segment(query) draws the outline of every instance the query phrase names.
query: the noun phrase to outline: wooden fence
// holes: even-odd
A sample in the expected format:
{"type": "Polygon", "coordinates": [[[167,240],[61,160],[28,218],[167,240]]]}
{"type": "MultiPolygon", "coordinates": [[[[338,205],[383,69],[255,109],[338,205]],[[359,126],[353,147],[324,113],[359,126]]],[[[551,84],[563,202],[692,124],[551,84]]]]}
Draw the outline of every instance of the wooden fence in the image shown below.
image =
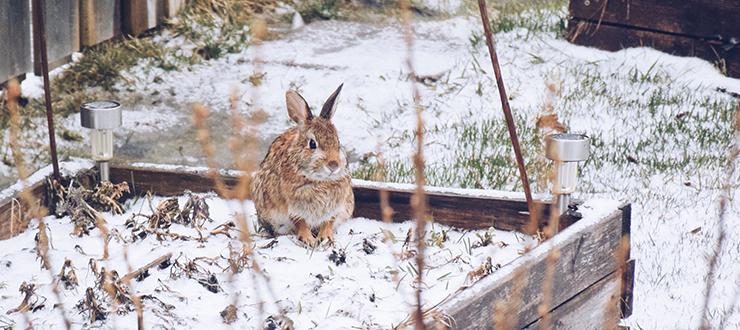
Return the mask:
{"type": "MultiPolygon", "coordinates": [[[[174,17],[185,7],[187,0],[46,0],[43,6],[46,24],[49,69],[55,68],[70,61],[72,53],[122,35],[139,35],[163,23],[166,19],[174,17]]],[[[37,9],[32,7],[31,0],[0,1],[0,85],[11,78],[21,78],[32,69],[39,75],[41,70],[37,33],[37,24],[32,23],[32,12],[37,9]]]]}

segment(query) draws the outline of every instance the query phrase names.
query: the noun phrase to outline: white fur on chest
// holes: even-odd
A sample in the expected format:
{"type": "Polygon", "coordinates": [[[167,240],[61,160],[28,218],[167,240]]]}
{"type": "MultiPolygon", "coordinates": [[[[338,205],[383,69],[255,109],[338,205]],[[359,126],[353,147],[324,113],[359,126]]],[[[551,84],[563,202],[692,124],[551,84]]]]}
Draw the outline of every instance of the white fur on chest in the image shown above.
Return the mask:
{"type": "Polygon", "coordinates": [[[310,228],[318,228],[322,223],[332,220],[344,221],[350,216],[347,212],[347,207],[343,198],[341,190],[327,189],[316,189],[317,187],[309,184],[301,187],[293,191],[287,207],[287,213],[278,214],[274,213],[271,215],[273,228],[276,233],[283,234],[289,233],[294,229],[293,221],[296,219],[303,219],[310,228]]]}
{"type": "Polygon", "coordinates": [[[338,203],[334,208],[326,209],[318,208],[294,207],[293,205],[289,205],[287,214],[272,214],[272,223],[274,231],[279,234],[289,234],[294,230],[293,218],[302,218],[310,228],[317,228],[324,222],[340,216],[342,218],[346,218],[341,216],[346,212],[344,206],[338,203]]]}

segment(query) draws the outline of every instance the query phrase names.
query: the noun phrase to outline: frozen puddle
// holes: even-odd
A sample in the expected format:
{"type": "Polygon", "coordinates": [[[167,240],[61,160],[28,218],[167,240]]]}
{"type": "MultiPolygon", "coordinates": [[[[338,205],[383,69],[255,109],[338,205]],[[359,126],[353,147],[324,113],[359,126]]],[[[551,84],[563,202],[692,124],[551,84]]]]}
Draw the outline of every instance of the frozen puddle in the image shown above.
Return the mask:
{"type": "MultiPolygon", "coordinates": [[[[262,328],[270,315],[277,325],[281,309],[297,329],[347,329],[352,327],[376,329],[387,329],[406,321],[414,301],[415,243],[406,244],[407,233],[413,229],[413,222],[390,224],[362,218],[352,219],[337,228],[334,247],[307,248],[291,235],[274,238],[252,235],[253,257],[246,259],[244,270],[232,277],[229,260],[232,246],[234,253],[242,252],[237,230],[231,230],[232,240],[222,234],[211,234],[221,225],[235,220],[236,211],[254,212],[250,202],[223,201],[214,195],[195,194],[206,198],[213,222],[204,222],[201,240],[196,228],[174,223],[168,229],[159,228],[160,233],[174,233],[182,236],[157,238],[155,234],[138,235],[137,226],[127,228],[126,221],[134,217],[137,223],[145,225],[153,210],[166,198],[154,197],[151,203],[145,198],[125,203],[126,213],[122,215],[104,214],[110,234],[110,260],[103,260],[103,242],[97,228],[84,237],[72,236],[73,226],[69,217],[59,218],[47,217],[52,249],[50,250],[51,272],[40,269],[35,250],[37,226],[14,238],[0,242],[0,325],[13,324],[20,328],[26,323],[22,313],[5,313],[19,306],[25,295],[18,290],[24,282],[36,284],[37,289],[30,301],[44,306],[27,314],[35,328],[59,328],[64,324],[51,287],[66,260],[71,260],[80,285],[68,288],[60,281],[59,289],[66,313],[74,327],[135,328],[137,323],[133,306],[112,305],[106,294],[97,288],[98,279],[91,265],[117,271],[120,277],[167,253],[172,253],[172,258],[162,266],[149,269],[148,276],[132,281],[129,290],[143,297],[145,327],[203,328],[224,325],[220,312],[232,303],[237,306],[237,319],[231,326],[238,328],[262,328]],[[107,313],[105,320],[91,321],[91,313],[78,307],[89,287],[93,287],[97,301],[107,313]],[[252,260],[262,268],[262,275],[251,269],[252,260]],[[391,239],[384,243],[384,229],[391,239]]],[[[489,230],[463,231],[436,224],[428,226],[424,293],[425,307],[432,307],[472,282],[468,274],[485,263],[489,256],[493,269],[514,260],[527,244],[536,244],[532,238],[518,233],[489,230]]],[[[182,209],[189,197],[181,196],[177,198],[182,209]]]]}

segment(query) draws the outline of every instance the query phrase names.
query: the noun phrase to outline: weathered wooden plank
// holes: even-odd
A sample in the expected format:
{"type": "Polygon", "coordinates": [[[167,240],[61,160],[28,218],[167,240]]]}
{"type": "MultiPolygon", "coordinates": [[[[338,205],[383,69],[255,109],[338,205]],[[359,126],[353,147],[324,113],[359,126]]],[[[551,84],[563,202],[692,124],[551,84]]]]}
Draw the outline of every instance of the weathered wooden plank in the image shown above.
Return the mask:
{"type": "MultiPolygon", "coordinates": [[[[23,232],[27,229],[30,220],[26,216],[31,208],[29,204],[22,201],[19,195],[0,200],[0,240],[4,240],[23,232]]],[[[46,181],[41,181],[30,185],[31,193],[39,204],[45,207],[48,203],[47,192],[47,185],[46,181]]]]}
{"type": "Polygon", "coordinates": [[[450,321],[453,329],[489,329],[495,327],[494,313],[500,313],[512,317],[512,323],[519,329],[539,319],[537,310],[542,300],[542,287],[545,281],[548,255],[554,249],[559,251],[560,256],[555,262],[555,276],[552,283],[552,305],[557,306],[568,300],[617,269],[618,265],[615,254],[619,247],[622,236],[622,210],[618,210],[601,219],[588,221],[582,220],[567,228],[548,241],[468,288],[440,306],[438,310],[450,321]],[[525,278],[519,299],[512,299],[511,294],[520,279],[516,277],[517,271],[523,271],[525,278]],[[494,307],[498,301],[505,302],[503,311],[494,311],[494,307]]]}
{"type": "MultiPolygon", "coordinates": [[[[46,41],[49,71],[70,61],[72,53],[80,50],[79,20],[79,0],[59,0],[57,1],[45,1],[44,4],[45,23],[47,40],[46,41]]],[[[38,24],[34,21],[33,27],[34,61],[34,71],[36,75],[41,75],[41,67],[39,41],[39,35],[38,24]]],[[[31,10],[37,10],[35,7],[31,10]]]]}
{"type": "MultiPolygon", "coordinates": [[[[526,213],[528,209],[524,200],[460,195],[455,194],[427,192],[429,210],[435,222],[460,228],[473,229],[487,228],[491,226],[504,230],[522,230],[528,223],[529,217],[526,213]]],[[[214,191],[214,186],[210,177],[204,173],[195,173],[181,172],[159,169],[112,166],[110,176],[112,182],[128,181],[134,193],[143,193],[150,191],[166,196],[180,194],[186,190],[197,192],[214,191]]],[[[379,193],[380,189],[376,187],[361,187],[355,186],[353,190],[355,195],[355,209],[354,216],[380,220],[379,193]]],[[[394,221],[405,221],[412,218],[410,203],[413,192],[412,188],[406,189],[388,189],[390,203],[394,211],[394,221]]],[[[538,208],[542,210],[540,226],[544,225],[549,215],[549,202],[537,201],[538,208]]],[[[222,176],[229,187],[238,183],[238,177],[222,176]]]]}
{"type": "Polygon", "coordinates": [[[719,63],[719,67],[726,67],[727,75],[740,78],[740,47],[725,48],[722,44],[715,41],[668,34],[650,31],[626,28],[605,23],[599,24],[593,22],[576,19],[571,19],[569,25],[568,40],[576,44],[595,47],[606,50],[615,51],[630,47],[639,47],[643,46],[650,47],[676,55],[685,56],[694,56],[702,58],[714,63],[719,63]]]}
{"type": "MultiPolygon", "coordinates": [[[[521,231],[529,224],[528,208],[524,199],[506,199],[490,197],[468,196],[431,192],[427,192],[428,210],[435,222],[460,228],[473,229],[484,229],[492,226],[498,229],[521,231]]],[[[354,187],[355,201],[355,216],[373,219],[381,219],[379,188],[367,187],[354,187]]],[[[394,211],[393,217],[394,221],[405,221],[412,218],[411,199],[413,195],[413,190],[388,189],[389,195],[389,202],[394,211]]],[[[540,221],[539,226],[544,226],[549,218],[550,203],[543,201],[535,201],[538,210],[542,212],[539,216],[540,221]]]]}
{"type": "MultiPolygon", "coordinates": [[[[111,166],[110,175],[111,182],[117,183],[125,181],[129,183],[130,188],[133,194],[144,194],[150,191],[159,195],[166,196],[170,196],[182,194],[186,190],[198,193],[214,191],[214,184],[212,179],[205,173],[199,173],[151,168],[146,168],[123,166],[111,166]]],[[[231,176],[222,176],[227,186],[231,187],[238,182],[238,178],[231,176]]]]}
{"type": "Polygon", "coordinates": [[[621,292],[620,307],[620,311],[622,318],[626,318],[632,315],[633,310],[634,290],[635,268],[636,261],[633,259],[627,262],[623,275],[621,292]]]}
{"type": "Polygon", "coordinates": [[[571,16],[596,22],[609,23],[677,34],[681,34],[700,38],[729,40],[733,38],[740,41],[740,25],[737,20],[740,15],[740,3],[736,0],[684,0],[680,1],[662,0],[572,0],[569,7],[571,16]]]}
{"type": "Polygon", "coordinates": [[[633,303],[633,291],[634,281],[635,265],[636,261],[631,258],[631,217],[632,211],[631,204],[626,204],[621,207],[622,213],[622,237],[626,242],[627,250],[624,256],[626,264],[624,265],[621,291],[620,310],[623,319],[632,315],[633,303]]]}
{"type": "Polygon", "coordinates": [[[163,16],[166,18],[172,18],[176,16],[186,7],[187,1],[185,0],[164,0],[164,11],[163,16]]]}
{"type": "Polygon", "coordinates": [[[29,27],[30,23],[30,13],[28,0],[17,0],[15,1],[0,1],[0,39],[0,72],[0,84],[15,77],[22,75],[31,70],[32,66],[31,60],[30,31],[29,27]]]}
{"type": "MultiPolygon", "coordinates": [[[[594,330],[604,329],[605,325],[616,324],[620,320],[620,315],[616,314],[607,313],[608,310],[613,310],[616,308],[608,308],[608,304],[617,304],[618,298],[616,293],[620,285],[620,278],[618,272],[613,272],[604,278],[593,284],[583,291],[560,305],[550,312],[550,329],[594,330]]],[[[542,325],[542,319],[538,319],[537,321],[523,328],[525,329],[540,329],[542,325]]]]}
{"type": "Polygon", "coordinates": [[[80,25],[81,29],[80,33],[81,45],[87,47],[92,46],[101,42],[118,36],[121,32],[121,4],[120,0],[81,0],[80,7],[80,25]]]}
{"type": "Polygon", "coordinates": [[[165,12],[165,0],[131,0],[129,1],[123,1],[122,5],[123,19],[123,24],[125,32],[131,35],[136,36],[151,29],[156,27],[161,22],[165,12]]]}

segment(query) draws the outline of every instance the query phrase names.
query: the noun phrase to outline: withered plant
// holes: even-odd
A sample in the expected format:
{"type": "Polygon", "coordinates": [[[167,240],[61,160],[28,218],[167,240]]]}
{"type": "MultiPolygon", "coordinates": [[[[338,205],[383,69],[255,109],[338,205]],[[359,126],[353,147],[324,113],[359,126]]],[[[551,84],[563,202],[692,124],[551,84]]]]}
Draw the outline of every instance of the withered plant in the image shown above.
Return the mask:
{"type": "Polygon", "coordinates": [[[35,283],[28,283],[24,281],[19,288],[19,292],[20,292],[25,296],[19,306],[13,309],[7,311],[7,314],[11,314],[17,312],[24,313],[29,312],[34,312],[45,307],[46,298],[37,294],[36,292],[37,288],[35,283]]]}
{"type": "MultiPolygon", "coordinates": [[[[41,262],[42,268],[47,270],[51,278],[54,278],[52,267],[48,257],[49,249],[49,239],[47,233],[44,217],[48,214],[48,210],[42,206],[40,201],[35,198],[27,181],[29,174],[28,170],[25,165],[19,139],[21,118],[17,106],[21,93],[20,86],[17,81],[11,80],[6,84],[4,96],[6,106],[10,115],[10,135],[9,142],[12,152],[20,182],[22,183],[23,189],[20,194],[21,198],[21,208],[24,204],[30,210],[24,214],[28,217],[21,219],[21,227],[26,228],[32,219],[37,219],[39,223],[38,228],[39,230],[36,236],[36,249],[37,255],[41,262]]],[[[64,305],[62,301],[59,288],[56,282],[53,282],[51,287],[56,299],[58,300],[58,306],[64,322],[65,328],[70,329],[71,323],[67,317],[64,305]]]]}
{"type": "MultiPolygon", "coordinates": [[[[421,103],[421,95],[416,80],[410,79],[413,102],[416,115],[416,123],[415,134],[416,146],[413,160],[416,188],[411,203],[416,224],[416,254],[415,258],[417,271],[415,296],[416,302],[413,318],[415,329],[425,329],[422,295],[423,276],[424,272],[425,229],[428,218],[425,192],[424,188],[425,182],[424,168],[425,164],[423,151],[424,145],[424,134],[423,111],[421,103]]],[[[413,60],[414,42],[414,31],[412,23],[412,13],[410,9],[411,4],[409,0],[401,0],[400,4],[404,35],[407,50],[406,65],[411,77],[417,77],[413,60]]]]}

